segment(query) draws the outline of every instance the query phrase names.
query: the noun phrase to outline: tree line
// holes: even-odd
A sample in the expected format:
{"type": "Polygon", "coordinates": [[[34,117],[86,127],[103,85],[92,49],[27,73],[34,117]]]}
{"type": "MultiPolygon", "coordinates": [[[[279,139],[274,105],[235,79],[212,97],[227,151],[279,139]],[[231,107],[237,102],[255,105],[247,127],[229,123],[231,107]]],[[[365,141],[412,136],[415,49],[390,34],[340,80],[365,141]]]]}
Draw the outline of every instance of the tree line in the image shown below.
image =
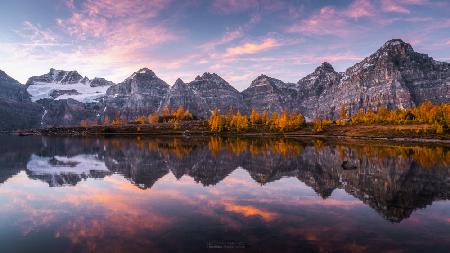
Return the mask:
{"type": "Polygon", "coordinates": [[[303,127],[304,122],[304,118],[301,113],[284,111],[280,114],[277,112],[272,112],[270,115],[267,111],[259,112],[254,108],[252,108],[250,115],[241,114],[240,112],[233,113],[221,114],[219,110],[215,109],[212,113],[208,121],[209,128],[213,132],[233,131],[238,132],[246,131],[251,128],[255,129],[256,128],[263,129],[274,132],[281,132],[297,130],[303,127]]]}
{"type": "Polygon", "coordinates": [[[431,125],[434,130],[439,134],[443,133],[449,130],[450,120],[450,104],[434,104],[430,101],[413,108],[389,110],[386,107],[382,107],[376,111],[370,110],[365,111],[362,109],[357,113],[351,116],[348,115],[348,111],[345,106],[341,107],[339,117],[336,123],[339,125],[351,124],[349,125],[364,124],[368,125],[375,124],[389,124],[393,125],[410,124],[424,124],[431,125]]]}
{"type": "MultiPolygon", "coordinates": [[[[434,129],[436,133],[441,134],[449,131],[450,121],[450,104],[434,104],[430,101],[413,108],[388,110],[384,106],[375,111],[370,109],[366,110],[360,109],[358,113],[350,115],[348,109],[345,105],[341,106],[338,118],[335,120],[317,118],[312,121],[311,126],[314,132],[319,133],[324,131],[325,127],[332,125],[362,125],[385,124],[393,125],[412,124],[422,124],[429,125],[434,129]]],[[[217,109],[213,110],[207,122],[210,131],[215,132],[241,132],[254,130],[256,129],[271,132],[283,132],[299,130],[306,125],[304,117],[301,113],[284,111],[280,113],[278,112],[259,111],[253,107],[249,115],[238,112],[230,112],[223,114],[217,109]]],[[[110,120],[109,116],[105,116],[101,122],[82,120],[80,125],[86,127],[95,125],[114,126],[122,126],[131,123],[131,124],[156,126],[160,123],[169,123],[176,129],[180,127],[180,122],[197,119],[190,111],[181,106],[170,110],[166,105],[160,113],[156,112],[151,114],[138,116],[135,120],[129,122],[127,117],[122,115],[118,112],[114,118],[110,120]]]]}
{"type": "Polygon", "coordinates": [[[190,111],[185,109],[182,105],[172,110],[168,109],[170,108],[166,106],[161,110],[161,113],[156,112],[146,115],[142,115],[138,116],[135,120],[129,121],[127,116],[119,114],[121,112],[117,112],[114,118],[112,119],[106,114],[101,122],[97,121],[81,120],[80,126],[85,127],[102,125],[103,126],[124,126],[128,124],[143,125],[147,124],[152,126],[156,126],[160,123],[167,123],[172,124],[175,129],[179,128],[181,121],[191,120],[195,118],[190,111]]]}

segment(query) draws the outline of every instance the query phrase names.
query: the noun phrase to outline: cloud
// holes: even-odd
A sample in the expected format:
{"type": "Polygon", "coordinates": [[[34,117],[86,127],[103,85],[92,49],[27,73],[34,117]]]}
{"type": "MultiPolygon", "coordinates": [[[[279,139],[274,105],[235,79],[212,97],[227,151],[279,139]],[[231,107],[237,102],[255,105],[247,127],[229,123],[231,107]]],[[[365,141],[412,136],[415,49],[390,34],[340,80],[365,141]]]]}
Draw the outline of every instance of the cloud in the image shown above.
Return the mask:
{"type": "Polygon", "coordinates": [[[58,45],[59,41],[58,37],[55,33],[48,29],[43,29],[40,25],[36,25],[32,23],[29,21],[25,21],[24,23],[23,21],[22,29],[18,31],[16,31],[20,36],[26,40],[28,45],[35,47],[37,47],[41,46],[41,47],[58,45]]]}
{"type": "Polygon", "coordinates": [[[271,38],[267,38],[262,41],[263,42],[257,43],[247,43],[235,47],[227,48],[225,56],[229,57],[242,55],[249,54],[254,54],[271,49],[277,47],[281,45],[281,43],[275,39],[271,38]]]}
{"type": "Polygon", "coordinates": [[[355,0],[349,7],[346,11],[346,15],[352,18],[357,19],[363,17],[370,17],[375,15],[375,9],[371,2],[368,0],[355,0]]]}
{"type": "Polygon", "coordinates": [[[204,49],[207,51],[211,51],[215,49],[216,47],[224,45],[241,38],[244,37],[247,32],[255,25],[260,22],[261,18],[259,14],[255,14],[250,17],[249,21],[233,29],[227,30],[222,37],[207,42],[201,45],[200,48],[204,49]]]}
{"type": "Polygon", "coordinates": [[[287,30],[288,32],[295,33],[300,33],[320,35],[327,35],[346,36],[350,33],[352,29],[349,24],[347,17],[333,7],[329,6],[321,8],[319,12],[306,19],[303,20],[298,23],[291,26],[287,30]]]}
{"type": "Polygon", "coordinates": [[[255,8],[258,5],[259,1],[257,0],[248,0],[244,1],[240,0],[214,0],[212,4],[212,8],[217,12],[225,14],[234,13],[244,11],[255,8]]]}
{"type": "Polygon", "coordinates": [[[214,0],[212,3],[212,8],[214,12],[222,14],[231,14],[248,11],[274,11],[283,9],[289,4],[285,1],[261,0],[214,0]]]}
{"type": "Polygon", "coordinates": [[[394,13],[409,14],[410,12],[410,10],[405,7],[395,0],[381,0],[381,7],[383,11],[388,12],[394,13]]]}
{"type": "Polygon", "coordinates": [[[231,203],[224,203],[225,209],[226,211],[236,213],[244,216],[245,217],[259,216],[261,218],[266,222],[274,220],[278,215],[276,213],[261,209],[254,206],[246,205],[241,205],[233,203],[229,202],[231,203]]]}

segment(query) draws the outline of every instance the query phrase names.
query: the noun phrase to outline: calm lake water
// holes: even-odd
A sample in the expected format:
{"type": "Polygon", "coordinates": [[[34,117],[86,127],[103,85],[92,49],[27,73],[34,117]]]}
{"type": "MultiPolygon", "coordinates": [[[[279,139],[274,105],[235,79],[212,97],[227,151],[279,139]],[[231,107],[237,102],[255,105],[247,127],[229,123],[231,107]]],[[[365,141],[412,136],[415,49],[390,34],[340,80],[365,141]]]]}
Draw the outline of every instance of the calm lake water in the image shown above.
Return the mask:
{"type": "Polygon", "coordinates": [[[322,140],[311,140],[194,138],[146,138],[142,137],[78,138],[18,137],[0,136],[0,252],[236,252],[450,252],[450,148],[441,146],[392,145],[354,141],[339,143],[322,140]]]}

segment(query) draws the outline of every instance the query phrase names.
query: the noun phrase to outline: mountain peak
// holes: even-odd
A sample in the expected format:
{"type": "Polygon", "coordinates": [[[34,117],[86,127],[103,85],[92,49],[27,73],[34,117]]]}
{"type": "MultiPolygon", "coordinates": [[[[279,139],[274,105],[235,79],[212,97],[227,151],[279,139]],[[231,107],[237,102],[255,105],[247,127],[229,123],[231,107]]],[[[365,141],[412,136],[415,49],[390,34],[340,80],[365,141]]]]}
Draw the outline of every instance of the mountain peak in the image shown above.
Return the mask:
{"type": "Polygon", "coordinates": [[[385,42],[384,46],[386,47],[387,46],[396,46],[400,45],[409,44],[405,42],[401,39],[390,39],[392,40],[387,40],[389,41],[385,42]]]}
{"type": "Polygon", "coordinates": [[[180,78],[177,78],[177,79],[174,84],[174,86],[185,85],[184,81],[180,78]]]}
{"type": "Polygon", "coordinates": [[[260,74],[255,80],[266,79],[271,77],[268,77],[268,76],[264,74],[260,74]]]}
{"type": "Polygon", "coordinates": [[[155,75],[155,73],[153,71],[148,68],[145,67],[140,69],[135,73],[144,74],[155,75]]]}
{"type": "MultiPolygon", "coordinates": [[[[224,80],[218,75],[219,74],[206,72],[199,78],[202,79],[217,80],[224,80]]],[[[198,77],[196,79],[200,77],[198,75],[198,77]]]]}
{"type": "Polygon", "coordinates": [[[330,63],[326,62],[323,62],[320,66],[315,69],[315,72],[322,71],[334,72],[335,71],[333,67],[330,63]]]}
{"type": "Polygon", "coordinates": [[[228,85],[228,82],[226,81],[221,77],[217,74],[215,73],[206,72],[201,75],[203,76],[198,76],[193,80],[196,81],[212,81],[218,83],[227,83],[228,85]]]}
{"type": "Polygon", "coordinates": [[[130,80],[135,78],[137,76],[141,77],[154,78],[158,78],[154,72],[148,68],[144,67],[135,72],[125,80],[130,80]]]}
{"type": "Polygon", "coordinates": [[[400,39],[393,39],[389,40],[381,47],[379,51],[392,50],[396,50],[396,51],[400,50],[404,50],[406,52],[412,52],[414,51],[412,47],[409,43],[407,43],[400,39]]]}

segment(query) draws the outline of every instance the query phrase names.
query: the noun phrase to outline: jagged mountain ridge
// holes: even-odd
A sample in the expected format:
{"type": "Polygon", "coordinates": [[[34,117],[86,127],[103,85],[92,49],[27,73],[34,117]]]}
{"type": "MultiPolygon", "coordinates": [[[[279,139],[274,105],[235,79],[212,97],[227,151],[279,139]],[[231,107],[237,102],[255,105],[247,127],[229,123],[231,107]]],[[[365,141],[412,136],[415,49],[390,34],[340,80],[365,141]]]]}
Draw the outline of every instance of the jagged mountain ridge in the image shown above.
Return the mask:
{"type": "Polygon", "coordinates": [[[30,77],[25,85],[28,92],[31,96],[33,101],[35,102],[41,99],[51,99],[56,100],[73,99],[83,103],[87,103],[98,102],[101,98],[105,96],[107,88],[115,84],[114,83],[103,78],[99,78],[97,77],[91,80],[87,77],[83,77],[76,71],[72,71],[56,70],[51,67],[49,73],[39,76],[30,77]]]}
{"type": "Polygon", "coordinates": [[[25,86],[21,86],[18,82],[14,80],[18,90],[22,90],[21,97],[25,98],[31,94],[31,100],[38,103],[40,108],[41,126],[54,126],[77,125],[82,118],[101,121],[105,116],[114,117],[119,113],[132,119],[155,112],[160,112],[166,106],[173,110],[181,105],[199,117],[206,117],[216,108],[224,113],[239,111],[247,114],[253,106],[260,111],[266,110],[270,112],[287,110],[301,112],[309,120],[317,117],[324,118],[337,118],[340,107],[346,106],[352,115],[360,110],[377,109],[381,107],[392,109],[413,107],[430,100],[436,103],[450,102],[450,63],[436,61],[427,55],[415,52],[409,44],[397,39],[387,42],[373,54],[341,73],[335,71],[332,65],[326,62],[317,67],[314,72],[301,79],[296,83],[289,83],[261,74],[241,93],[217,74],[207,72],[188,83],[178,79],[172,87],[158,77],[151,69],[143,68],[136,72],[119,84],[115,84],[102,78],[95,78],[91,80],[75,71],[66,71],[51,69],[49,73],[39,76],[31,77],[25,86]]]}
{"type": "Polygon", "coordinates": [[[158,77],[156,75],[153,71],[147,68],[142,68],[120,83],[112,86],[106,91],[106,96],[104,102],[105,106],[102,113],[111,117],[115,117],[117,113],[132,118],[138,117],[140,115],[147,115],[159,110],[161,108],[163,99],[165,98],[169,91],[170,87],[167,83],[158,77]]]}
{"type": "Polygon", "coordinates": [[[436,61],[427,55],[414,52],[413,48],[409,44],[398,39],[387,42],[373,54],[346,70],[343,74],[337,85],[331,85],[319,95],[314,112],[316,117],[329,117],[336,118],[340,107],[344,105],[349,109],[349,113],[353,114],[362,109],[366,110],[371,109],[376,110],[381,107],[385,107],[389,109],[407,108],[416,106],[429,100],[435,103],[450,103],[450,64],[436,61]]]}

